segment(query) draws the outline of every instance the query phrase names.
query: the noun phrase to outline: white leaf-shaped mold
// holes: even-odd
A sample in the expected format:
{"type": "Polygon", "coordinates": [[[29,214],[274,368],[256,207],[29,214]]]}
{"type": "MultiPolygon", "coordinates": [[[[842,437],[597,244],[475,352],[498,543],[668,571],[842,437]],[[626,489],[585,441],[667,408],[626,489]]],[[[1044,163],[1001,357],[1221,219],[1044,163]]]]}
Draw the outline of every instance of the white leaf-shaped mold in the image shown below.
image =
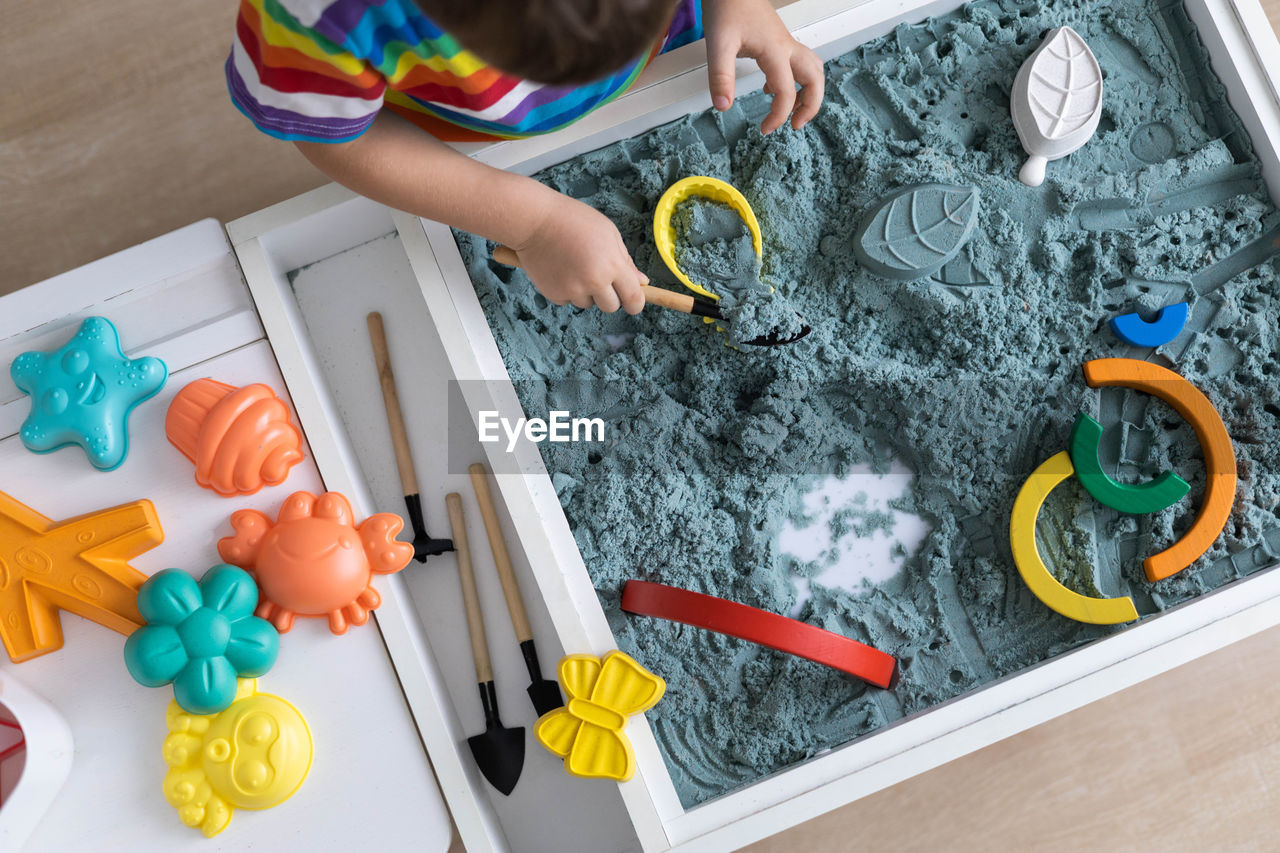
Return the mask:
{"type": "Polygon", "coordinates": [[[1101,116],[1103,89],[1102,72],[1095,56],[1078,33],[1066,26],[1051,30],[1041,45],[1022,65],[1015,80],[1011,98],[1012,120],[1022,145],[1029,157],[1019,173],[1020,180],[1028,186],[1039,186],[1044,180],[1047,161],[1064,157],[1083,146],[1095,133],[1101,116]]]}

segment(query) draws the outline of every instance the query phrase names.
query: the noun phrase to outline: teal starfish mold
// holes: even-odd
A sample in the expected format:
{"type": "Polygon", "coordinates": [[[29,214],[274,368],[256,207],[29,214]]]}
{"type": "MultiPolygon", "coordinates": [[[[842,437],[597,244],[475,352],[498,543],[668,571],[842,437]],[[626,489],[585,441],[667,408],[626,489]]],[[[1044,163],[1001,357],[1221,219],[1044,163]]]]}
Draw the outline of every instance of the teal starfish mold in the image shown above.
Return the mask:
{"type": "Polygon", "coordinates": [[[279,635],[270,623],[253,615],[258,602],[258,589],[251,575],[236,567],[224,564],[210,568],[199,582],[180,569],[166,569],[151,577],[139,590],[137,604],[147,624],[130,635],[124,647],[126,668],[137,682],[151,688],[173,683],[175,701],[188,713],[203,715],[219,713],[235,700],[237,678],[258,678],[271,669],[278,655],[279,635]]]}
{"type": "Polygon", "coordinates": [[[95,468],[109,472],[124,462],[128,449],[127,421],[134,407],[158,393],[168,378],[165,363],[153,357],[130,359],[123,354],[115,326],[103,317],[91,317],[85,320],[69,342],[54,352],[24,352],[11,365],[10,373],[17,388],[32,397],[32,409],[19,434],[23,443],[32,452],[47,453],[69,445],[80,445],[95,468]]]}

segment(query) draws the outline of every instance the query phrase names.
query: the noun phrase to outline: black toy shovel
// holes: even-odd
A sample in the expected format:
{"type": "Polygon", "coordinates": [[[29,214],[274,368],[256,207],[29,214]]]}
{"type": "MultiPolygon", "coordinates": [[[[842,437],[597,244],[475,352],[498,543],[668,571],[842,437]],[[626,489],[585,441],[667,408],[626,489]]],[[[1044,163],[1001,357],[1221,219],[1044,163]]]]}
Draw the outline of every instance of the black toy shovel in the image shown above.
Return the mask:
{"type": "Polygon", "coordinates": [[[413,532],[414,557],[424,564],[428,557],[454,550],[452,540],[431,538],[426,531],[417,481],[390,360],[382,314],[372,311],[367,317],[368,328],[381,387],[389,427],[407,512],[413,532]]]}
{"type": "Polygon", "coordinates": [[[510,616],[531,680],[527,691],[539,716],[563,706],[564,702],[558,683],[543,677],[534,643],[532,631],[499,522],[488,483],[488,472],[483,464],[475,463],[468,468],[481,513],[510,616]]]}
{"type": "Polygon", "coordinates": [[[460,495],[451,492],[445,498],[456,547],[458,569],[479,690],[485,715],[486,731],[467,740],[478,766],[485,778],[504,795],[509,795],[516,785],[522,772],[525,752],[525,735],[523,727],[507,728],[501,722],[481,609],[475,583],[460,495]]]}

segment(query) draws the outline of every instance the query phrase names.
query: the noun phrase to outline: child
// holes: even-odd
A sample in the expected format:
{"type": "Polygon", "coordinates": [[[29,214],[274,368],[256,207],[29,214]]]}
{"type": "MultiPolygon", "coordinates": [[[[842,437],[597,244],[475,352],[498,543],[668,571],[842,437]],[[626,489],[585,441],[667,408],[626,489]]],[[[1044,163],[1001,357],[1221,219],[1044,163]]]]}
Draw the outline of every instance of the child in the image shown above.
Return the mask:
{"type": "Polygon", "coordinates": [[[523,137],[561,128],[622,93],[654,55],[707,36],[709,86],[716,109],[728,109],[734,97],[734,57],[754,57],[763,71],[774,102],[760,129],[768,134],[788,119],[797,130],[817,113],[824,94],[821,60],[789,34],[768,0],[241,0],[235,43],[225,69],[232,100],[263,132],[293,142],[325,175],[378,202],[466,230],[511,247],[537,289],[554,304],[636,313],[643,309],[645,276],[635,267],[616,227],[602,214],[531,179],[479,164],[442,142],[523,137]]]}

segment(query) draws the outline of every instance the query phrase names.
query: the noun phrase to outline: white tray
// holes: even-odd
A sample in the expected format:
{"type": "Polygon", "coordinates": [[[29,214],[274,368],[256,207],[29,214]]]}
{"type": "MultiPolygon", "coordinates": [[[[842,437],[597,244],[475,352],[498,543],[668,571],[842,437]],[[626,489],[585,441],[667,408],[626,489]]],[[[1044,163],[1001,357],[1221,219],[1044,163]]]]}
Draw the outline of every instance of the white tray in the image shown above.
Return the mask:
{"type": "MultiPolygon", "coordinates": [[[[415,590],[415,575],[395,580],[378,619],[467,849],[549,850],[556,838],[531,832],[524,818],[535,807],[546,821],[590,833],[574,843],[582,849],[721,849],[740,846],[956,758],[1280,622],[1280,573],[1265,571],[1106,638],[922,713],[698,807],[683,809],[647,724],[636,718],[628,730],[639,760],[636,778],[616,787],[631,827],[624,838],[614,816],[617,803],[596,793],[609,785],[572,783],[570,801],[553,796],[554,806],[501,800],[479,779],[463,741],[478,725],[479,707],[458,623],[456,587],[415,590]],[[608,848],[586,839],[617,839],[608,848]]],[[[330,186],[228,225],[228,229],[326,483],[357,495],[381,509],[394,509],[397,494],[389,446],[375,417],[357,417],[350,388],[327,384],[334,350],[311,339],[308,328],[341,311],[349,324],[363,325],[363,311],[382,300],[381,310],[414,329],[411,335],[391,333],[400,382],[413,370],[424,378],[418,392],[441,407],[448,378],[491,381],[461,383],[471,412],[487,408],[513,419],[523,414],[449,229],[385,209],[330,186]],[[387,287],[364,275],[349,285],[373,291],[341,308],[299,307],[308,301],[305,273],[297,275],[298,294],[289,286],[289,272],[395,232],[379,250],[413,273],[429,324],[423,328],[407,321],[423,309],[405,296],[403,282],[387,287]]],[[[520,475],[499,476],[497,492],[526,597],[539,599],[533,617],[547,672],[561,649],[602,653],[616,645],[538,452],[526,443],[515,453],[520,475]]],[[[566,130],[545,137],[468,148],[477,159],[526,174],[708,106],[701,42],[659,58],[630,93],[566,130]]],[[[1255,0],[1189,0],[1187,6],[1234,107],[1250,134],[1272,197],[1280,199],[1280,47],[1255,0]]],[[[798,37],[829,59],[896,26],[956,8],[957,2],[799,0],[781,12],[798,37]]],[[[470,493],[460,472],[448,472],[444,458],[425,458],[443,445],[447,427],[432,405],[401,391],[419,411],[410,417],[423,489],[435,535],[445,535],[440,500],[446,490],[470,493]]],[[[500,651],[497,665],[503,708],[528,725],[523,670],[512,646],[500,651]]],[[[492,646],[508,628],[491,570],[479,566],[492,646]]],[[[738,90],[747,93],[763,84],[753,65],[740,62],[738,90]]],[[[556,784],[538,768],[547,756],[530,754],[525,771],[537,773],[533,789],[556,784]]],[[[368,358],[346,348],[341,359],[368,358]]],[[[452,560],[442,558],[440,572],[452,572],[452,560]]]]}
{"type": "MultiPolygon", "coordinates": [[[[260,686],[293,702],[306,715],[316,743],[315,761],[304,785],[286,804],[262,812],[239,810],[226,830],[212,840],[182,824],[163,796],[165,711],[173,690],[145,688],[131,680],[123,664],[124,637],[64,611],[64,648],[15,665],[0,651],[0,704],[7,704],[9,679],[15,676],[52,706],[74,737],[74,756],[53,741],[58,732],[34,719],[29,741],[61,760],[53,767],[42,756],[19,776],[18,792],[31,781],[31,795],[48,791],[54,771],[69,772],[57,797],[6,800],[0,808],[0,851],[20,849],[9,839],[30,830],[27,850],[179,850],[360,848],[374,831],[387,849],[446,850],[452,838],[450,821],[379,634],[371,624],[335,638],[322,620],[301,620],[282,641],[279,658],[260,686]],[[45,808],[40,822],[22,820],[15,810],[45,808]]],[[[173,566],[198,574],[217,562],[216,539],[231,533],[229,515],[248,506],[275,514],[285,497],[298,489],[319,490],[323,483],[310,457],[292,471],[286,483],[245,498],[225,499],[195,485],[193,467],[165,439],[166,407],[183,384],[207,375],[239,385],[262,381],[283,392],[282,380],[221,224],[206,220],[0,298],[0,364],[6,366],[22,351],[60,347],[86,316],[103,315],[115,322],[128,355],[158,355],[171,373],[160,395],[136,409],[129,421],[131,448],[127,461],[113,472],[96,472],[77,447],[39,456],[24,449],[16,434],[31,405],[0,369],[0,489],[56,521],[142,498],[153,501],[166,537],[162,544],[131,561],[145,575],[173,566]]],[[[13,708],[25,726],[27,703],[13,708]]],[[[0,541],[0,560],[9,557],[0,541]]]]}

